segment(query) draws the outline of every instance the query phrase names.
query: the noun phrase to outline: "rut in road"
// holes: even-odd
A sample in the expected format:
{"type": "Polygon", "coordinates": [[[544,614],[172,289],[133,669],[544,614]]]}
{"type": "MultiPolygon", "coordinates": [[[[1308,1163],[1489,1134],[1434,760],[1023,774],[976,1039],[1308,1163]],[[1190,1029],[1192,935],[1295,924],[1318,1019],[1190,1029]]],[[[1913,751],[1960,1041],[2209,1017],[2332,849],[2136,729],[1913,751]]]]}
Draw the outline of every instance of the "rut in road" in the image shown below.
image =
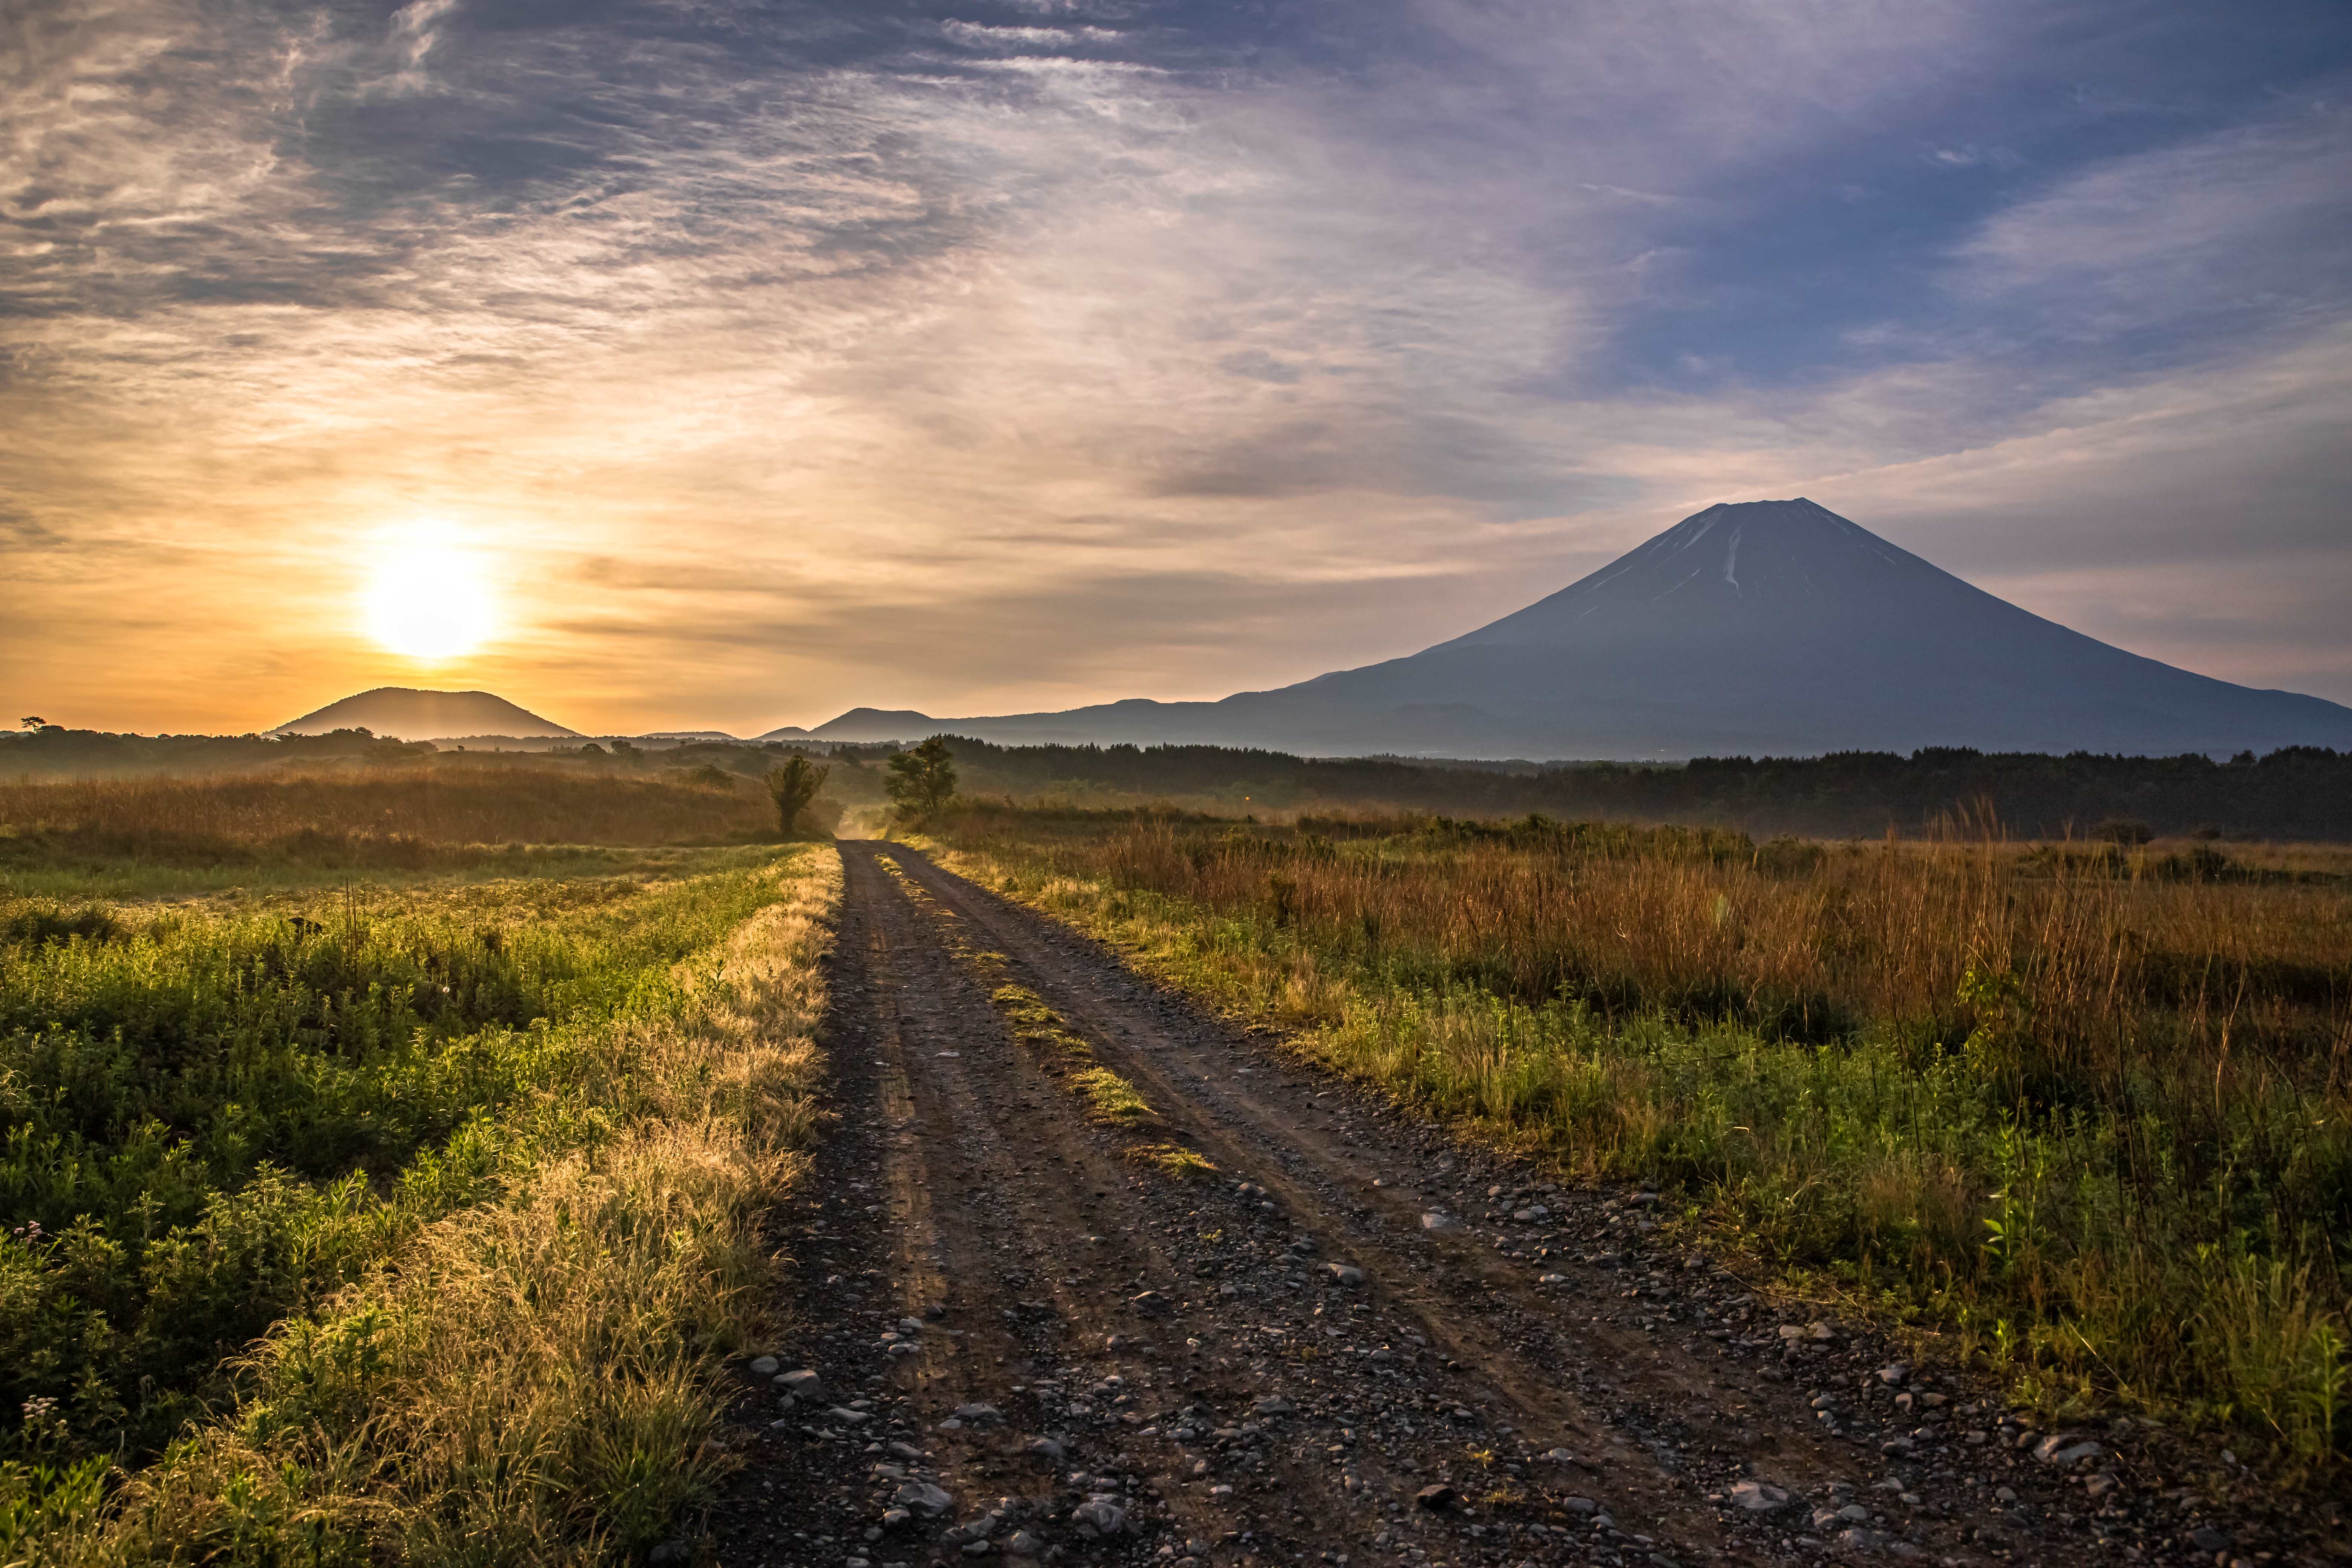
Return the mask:
{"type": "Polygon", "coordinates": [[[763,1425],[752,1461],[713,1521],[724,1562],[889,1565],[1001,1555],[1056,1561],[1496,1564],[1814,1561],[1827,1535],[1848,1546],[1963,1562],[2042,1560],[2055,1508],[2022,1500],[1992,1528],[1982,1479],[1901,1473],[1839,1411],[1809,1409],[1805,1376],[1877,1363],[1877,1348],[1825,1327],[1790,1336],[1742,1283],[1696,1256],[1656,1256],[1641,1201],[1558,1188],[1223,1025],[1135,975],[1087,939],[943,871],[907,847],[850,841],[827,1045],[839,1118],[791,1237],[800,1280],[798,1354],[825,1384],[822,1398],[747,1394],[742,1415],[763,1425]],[[1008,1023],[1008,997],[1050,1013],[1063,1037],[1137,1089],[1154,1113],[1141,1128],[1092,1121],[1066,1064],[1008,1023]],[[1213,1172],[1138,1156],[1185,1148],[1213,1172]],[[1610,1238],[1570,1258],[1573,1234],[1610,1238]]]}

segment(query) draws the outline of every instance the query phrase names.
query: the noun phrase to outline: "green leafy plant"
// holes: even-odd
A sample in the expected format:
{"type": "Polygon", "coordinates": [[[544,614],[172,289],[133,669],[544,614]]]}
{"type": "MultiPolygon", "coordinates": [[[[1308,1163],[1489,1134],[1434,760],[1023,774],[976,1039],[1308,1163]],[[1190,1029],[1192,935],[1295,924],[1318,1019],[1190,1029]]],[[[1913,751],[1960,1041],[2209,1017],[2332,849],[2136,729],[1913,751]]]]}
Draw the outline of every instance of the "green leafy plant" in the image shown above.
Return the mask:
{"type": "Polygon", "coordinates": [[[893,754],[887,761],[888,775],[884,782],[888,796],[897,803],[901,818],[911,821],[928,819],[939,814],[955,795],[958,775],[945,738],[934,735],[911,749],[893,754]]]}

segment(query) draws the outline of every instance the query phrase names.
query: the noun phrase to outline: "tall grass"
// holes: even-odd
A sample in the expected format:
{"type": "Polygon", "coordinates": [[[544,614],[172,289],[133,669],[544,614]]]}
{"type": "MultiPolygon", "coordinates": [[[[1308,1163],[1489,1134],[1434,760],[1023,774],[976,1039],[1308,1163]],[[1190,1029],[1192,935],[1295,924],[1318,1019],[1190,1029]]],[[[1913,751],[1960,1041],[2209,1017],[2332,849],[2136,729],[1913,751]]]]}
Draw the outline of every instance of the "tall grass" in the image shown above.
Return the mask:
{"type": "Polygon", "coordinates": [[[1697,1211],[1779,1258],[1958,1333],[2053,1402],[2112,1399],[2266,1430],[2304,1463],[2324,1463],[2352,1441],[2343,1415],[2347,1265],[2333,1238],[2352,1218],[2352,896],[2342,883],[2242,879],[2212,862],[2003,845],[1758,846],[1720,831],[1384,820],[1296,829],[974,811],[941,829],[959,867],[1130,944],[1150,965],[1250,1018],[1286,1028],[1330,1064],[1589,1174],[1677,1179],[1697,1211]]]}
{"type": "Polygon", "coordinates": [[[656,1536],[717,1469],[715,1360],[756,1325],[757,1215],[790,1178],[811,1119],[825,914],[840,886],[837,857],[810,848],[770,868],[658,888],[497,886],[415,900],[393,913],[291,933],[284,921],[166,916],[17,947],[6,994],[20,1010],[0,1079],[26,1090],[9,1108],[15,1212],[80,1215],[0,1240],[0,1288],[16,1293],[0,1371],[22,1411],[0,1468],[0,1558],[75,1563],[616,1561],[656,1536]]]}
{"type": "Polygon", "coordinates": [[[60,854],[131,858],[152,864],[218,865],[276,859],[347,866],[417,867],[465,861],[452,846],[572,844],[620,845],[738,842],[775,837],[764,794],[753,789],[573,773],[519,765],[500,768],[415,767],[279,777],[152,778],[0,785],[0,861],[60,854]]]}

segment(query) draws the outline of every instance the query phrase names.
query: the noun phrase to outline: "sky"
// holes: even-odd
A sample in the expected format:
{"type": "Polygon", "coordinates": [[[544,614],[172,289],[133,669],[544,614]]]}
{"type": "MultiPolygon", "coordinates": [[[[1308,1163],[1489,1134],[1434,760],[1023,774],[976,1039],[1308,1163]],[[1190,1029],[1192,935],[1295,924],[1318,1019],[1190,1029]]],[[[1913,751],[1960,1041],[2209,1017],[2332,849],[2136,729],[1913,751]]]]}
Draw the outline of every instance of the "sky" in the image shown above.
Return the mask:
{"type": "Polygon", "coordinates": [[[1519,608],[1712,502],[1805,495],[2019,605],[2129,648],[2225,679],[2352,701],[2352,14],[2339,1],[2042,0],[978,0],[971,4],[418,0],[407,5],[23,0],[0,20],[0,695],[56,723],[139,731],[253,731],[379,684],[490,689],[585,731],[814,724],[856,704],[973,716],[1134,697],[1214,698],[1412,652],[1519,608]],[[446,638],[402,635],[402,614],[452,620],[446,638]]]}

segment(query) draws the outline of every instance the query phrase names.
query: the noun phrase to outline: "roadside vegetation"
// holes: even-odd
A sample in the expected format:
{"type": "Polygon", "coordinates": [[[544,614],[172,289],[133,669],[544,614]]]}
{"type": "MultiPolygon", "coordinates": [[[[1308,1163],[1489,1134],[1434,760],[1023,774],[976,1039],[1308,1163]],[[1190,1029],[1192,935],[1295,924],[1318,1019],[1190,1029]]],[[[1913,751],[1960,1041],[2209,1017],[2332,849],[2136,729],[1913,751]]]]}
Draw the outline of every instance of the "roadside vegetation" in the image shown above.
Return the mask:
{"type": "Polygon", "coordinates": [[[1042,1067],[1080,1101],[1088,1121],[1136,1136],[1125,1156],[1178,1179],[1216,1173],[1217,1166],[1182,1142],[1182,1136],[1165,1123],[1133,1082],[1103,1065],[1086,1038],[1033,989],[1005,980],[1005,955],[976,947],[960,921],[895,861],[885,856],[878,863],[913,906],[939,924],[943,944],[991,988],[990,998],[1014,1041],[1031,1053],[1042,1067]]]}
{"type": "MultiPolygon", "coordinates": [[[[423,794],[398,781],[353,778],[0,789],[0,1563],[477,1563],[624,1561],[662,1536],[728,1463],[716,1443],[719,1359],[760,1330],[758,1219],[794,1179],[813,1115],[822,959],[840,873],[830,846],[631,849],[729,837],[736,826],[687,785],[607,790],[593,780],[423,794]],[[289,836],[415,846],[387,879],[327,888],[289,836]],[[561,837],[590,846],[541,856],[499,846],[561,837]],[[236,879],[185,901],[192,872],[236,879]]],[[[772,837],[773,805],[748,789],[734,810],[772,837]]]]}
{"type": "Polygon", "coordinates": [[[2345,1315],[2352,1267],[2336,1237],[2352,1234],[2352,876],[2245,867],[2203,843],[1758,843],[1726,830],[1392,816],[1266,826],[1147,812],[1034,812],[966,806],[932,829],[944,863],[1120,944],[1144,968],[1426,1110],[1594,1178],[1662,1180],[1683,1195],[1685,1223],[1772,1261],[1796,1282],[1915,1322],[2012,1378],[2021,1395],[2064,1413],[2115,1407],[2264,1435],[2294,1466],[2329,1466],[2352,1447],[2352,1372],[2345,1315]]]}

